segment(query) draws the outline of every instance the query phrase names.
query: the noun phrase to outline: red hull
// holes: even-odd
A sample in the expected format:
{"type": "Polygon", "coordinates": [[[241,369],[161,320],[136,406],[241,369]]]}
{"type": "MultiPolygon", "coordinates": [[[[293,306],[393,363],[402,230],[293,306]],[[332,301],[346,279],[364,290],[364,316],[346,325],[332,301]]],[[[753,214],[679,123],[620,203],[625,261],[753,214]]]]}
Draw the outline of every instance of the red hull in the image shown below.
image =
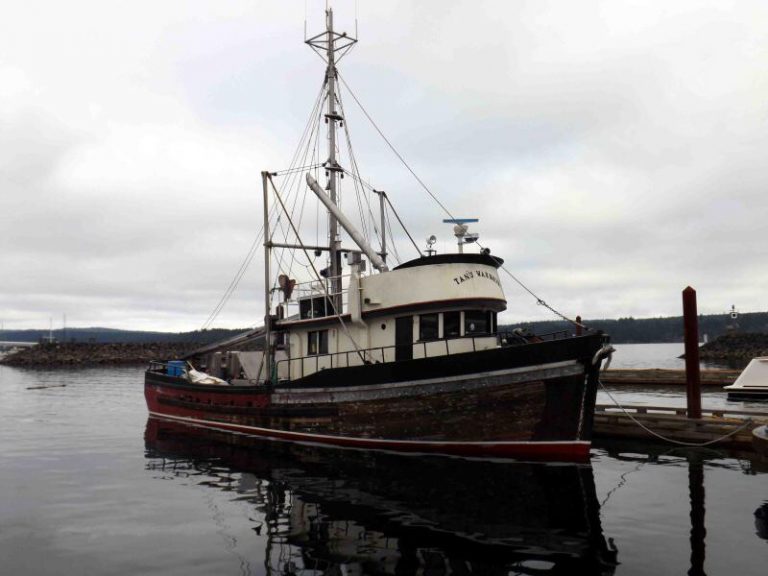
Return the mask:
{"type": "Polygon", "coordinates": [[[271,439],[309,444],[358,449],[391,451],[405,453],[415,453],[438,454],[467,457],[505,458],[534,461],[588,462],[590,457],[590,441],[491,441],[487,442],[433,441],[415,440],[411,441],[344,437],[277,430],[173,415],[150,412],[153,417],[185,423],[189,425],[241,433],[271,439]]]}

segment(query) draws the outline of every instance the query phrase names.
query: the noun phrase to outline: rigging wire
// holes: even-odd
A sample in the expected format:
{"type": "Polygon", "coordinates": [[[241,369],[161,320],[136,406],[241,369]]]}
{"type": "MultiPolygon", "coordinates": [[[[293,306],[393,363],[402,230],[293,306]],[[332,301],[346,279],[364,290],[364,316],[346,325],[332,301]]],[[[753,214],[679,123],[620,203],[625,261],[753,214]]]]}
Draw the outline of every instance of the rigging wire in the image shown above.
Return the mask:
{"type": "MultiPolygon", "coordinates": [[[[563,320],[586,330],[592,330],[592,329],[560,312],[553,307],[541,298],[529,288],[502,264],[499,265],[500,269],[505,272],[508,276],[535,299],[537,304],[547,309],[563,320]]],[[[475,242],[484,250],[488,250],[477,241],[475,242]]],[[[492,256],[490,257],[493,258],[498,262],[500,260],[492,256]]]]}
{"type": "MultiPolygon", "coordinates": [[[[296,190],[289,218],[293,217],[299,197],[302,178],[299,175],[303,172],[294,168],[301,157],[301,163],[305,164],[310,152],[314,139],[319,138],[320,112],[327,98],[324,81],[306,127],[290,165],[288,177],[283,187],[287,191],[286,202],[296,190]]],[[[277,269],[284,271],[283,262],[287,248],[281,248],[277,258],[277,269]]],[[[282,219],[278,219],[278,224],[283,237],[287,241],[289,232],[282,223],[282,219]]],[[[291,263],[288,268],[289,275],[296,255],[296,251],[291,251],[291,263]]],[[[304,192],[301,211],[303,216],[304,204],[306,200],[306,188],[304,192]]],[[[272,289],[276,288],[278,280],[276,275],[272,289]]],[[[318,162],[311,161],[309,165],[318,164],[318,162]]],[[[274,228],[272,236],[278,231],[274,228]]]]}
{"type": "Polygon", "coordinates": [[[385,209],[385,225],[389,233],[391,240],[391,245],[393,254],[398,264],[402,263],[396,244],[394,235],[392,231],[391,224],[391,219],[387,211],[385,209]]]}
{"type": "MultiPolygon", "coordinates": [[[[367,188],[372,192],[376,194],[381,193],[364,180],[360,174],[358,169],[356,159],[353,165],[357,173],[354,173],[344,169],[344,173],[360,184],[361,188],[367,188]]],[[[383,237],[384,231],[380,231],[377,225],[375,216],[368,197],[363,193],[362,195],[366,202],[369,220],[376,236],[377,236],[380,241],[383,237]]]]}
{"type": "MultiPolygon", "coordinates": [[[[384,198],[386,202],[391,208],[403,230],[411,241],[420,256],[423,255],[421,251],[398,215],[385,192],[378,191],[372,186],[366,182],[358,175],[356,175],[344,169],[345,174],[349,175],[352,179],[357,179],[363,187],[369,188],[372,192],[384,194],[384,198]]],[[[390,234],[393,246],[395,246],[395,238],[390,229],[390,234]]]]}
{"type": "MultiPolygon", "coordinates": [[[[363,233],[366,237],[370,237],[368,229],[371,224],[375,234],[378,234],[369,199],[365,193],[361,188],[360,183],[362,179],[356,157],[352,146],[350,133],[348,127],[348,122],[343,122],[343,128],[347,144],[347,150],[352,171],[356,176],[353,180],[361,223],[363,233]],[[363,200],[367,209],[367,216],[364,210],[363,200]]],[[[342,92],[340,89],[337,94],[337,99],[341,112],[342,117],[346,118],[345,108],[342,99],[342,92]]]]}
{"type": "Polygon", "coordinates": [[[405,160],[381,130],[356,96],[339,72],[338,78],[344,85],[360,109],[381,137],[400,161],[429,195],[451,219],[456,219],[437,197],[426,185],[405,160]]]}
{"type": "MultiPolygon", "coordinates": [[[[352,344],[361,360],[365,363],[365,356],[350,333],[342,317],[341,312],[337,309],[335,304],[329,294],[325,283],[312,262],[310,260],[310,264],[318,282],[323,286],[325,296],[341,326],[345,334],[352,344]]],[[[300,237],[296,228],[292,220],[289,215],[288,221],[303,251],[309,260],[308,252],[300,237]]],[[[280,195],[271,178],[268,178],[271,184],[275,195],[287,216],[288,213],[280,195]]]]}
{"type": "MultiPolygon", "coordinates": [[[[456,220],[452,214],[446,207],[426,185],[405,160],[375,122],[351,89],[342,76],[338,74],[339,78],[358,106],[374,128],[396,156],[426,192],[451,219],[456,220]]],[[[500,268],[506,273],[520,286],[536,300],[537,304],[546,308],[562,319],[582,328],[589,330],[589,328],[563,314],[554,308],[541,298],[529,288],[513,274],[501,263],[500,268]]],[[[417,245],[417,250],[421,253],[417,245]]],[[[479,242],[477,244],[482,248],[479,242]]]]}
{"type": "Polygon", "coordinates": [[[283,176],[292,174],[296,172],[300,173],[306,171],[322,166],[322,163],[309,163],[311,164],[296,167],[270,173],[274,176],[283,176]]]}
{"type": "Polygon", "coordinates": [[[408,231],[394,207],[389,199],[388,195],[384,192],[384,199],[391,209],[393,213],[413,245],[419,254],[419,256],[424,256],[416,243],[413,238],[408,231]]]}
{"type": "Polygon", "coordinates": [[[199,330],[205,330],[210,327],[213,322],[218,316],[234,292],[253,258],[255,255],[263,234],[263,225],[262,225],[240,266],[224,293],[215,307],[199,330]]]}
{"type": "MultiPolygon", "coordinates": [[[[299,198],[298,184],[301,180],[296,176],[307,170],[319,169],[322,165],[319,161],[319,113],[327,97],[325,89],[327,79],[324,79],[314,106],[295,151],[288,169],[273,174],[289,177],[284,187],[287,191],[286,201],[297,187],[290,213],[282,206],[292,228],[292,220],[299,198]],[[312,147],[311,163],[298,167],[299,156],[304,149],[301,159],[306,160],[310,153],[312,147]],[[314,134],[315,146],[311,146],[314,134]]],[[[451,219],[455,219],[453,215],[415,172],[382,131],[365,108],[337,69],[337,76],[365,116],[390,149],[432,199],[451,219]]],[[[204,324],[204,328],[210,326],[231,296],[255,255],[258,240],[256,239],[249,250],[247,255],[221,299],[204,324]]],[[[355,158],[348,129],[345,123],[344,129],[351,166],[354,172],[343,171],[352,177],[357,197],[363,231],[368,235],[358,184],[372,188],[359,176],[359,168],[355,158]]],[[[563,314],[550,305],[529,288],[501,263],[500,268],[516,283],[534,298],[538,304],[546,308],[562,319],[583,328],[588,328],[563,314]]],[[[388,197],[384,193],[384,198],[404,231],[421,257],[422,253],[407,229],[388,197]]],[[[392,249],[396,259],[400,260],[392,232],[390,219],[385,211],[385,221],[392,239],[392,249]]],[[[276,213],[277,219],[270,241],[279,227],[284,237],[289,237],[280,215],[276,213]]],[[[366,194],[361,194],[365,200],[374,230],[377,231],[371,208],[366,194]]],[[[283,247],[278,257],[278,269],[283,270],[283,260],[285,252],[283,247]]],[[[303,218],[306,196],[305,188],[300,210],[299,219],[303,218]]],[[[337,101],[343,113],[344,108],[339,91],[337,101]]],[[[294,250],[289,267],[289,274],[295,260],[294,250]]],[[[312,262],[305,250],[305,254],[314,269],[312,262]]],[[[382,230],[380,233],[382,238],[387,231],[382,230]]],[[[274,182],[270,178],[273,187],[277,193],[274,182]]],[[[257,236],[258,239],[264,231],[262,229],[257,236]]],[[[479,247],[484,248],[478,241],[479,247]]]]}
{"type": "MultiPolygon", "coordinates": [[[[203,324],[200,330],[205,330],[211,326],[226,305],[238,286],[254,257],[257,251],[258,245],[263,235],[263,223],[254,240],[235,274],[216,305],[203,324]]],[[[311,166],[305,167],[300,167],[296,166],[299,156],[300,151],[303,147],[303,143],[312,125],[316,123],[317,113],[318,108],[324,100],[324,85],[324,81],[315,100],[315,104],[306,124],[288,169],[277,174],[290,175],[292,171],[299,172],[307,168],[311,169],[311,166]]],[[[270,210],[271,213],[270,218],[278,214],[278,210],[270,210]]]]}

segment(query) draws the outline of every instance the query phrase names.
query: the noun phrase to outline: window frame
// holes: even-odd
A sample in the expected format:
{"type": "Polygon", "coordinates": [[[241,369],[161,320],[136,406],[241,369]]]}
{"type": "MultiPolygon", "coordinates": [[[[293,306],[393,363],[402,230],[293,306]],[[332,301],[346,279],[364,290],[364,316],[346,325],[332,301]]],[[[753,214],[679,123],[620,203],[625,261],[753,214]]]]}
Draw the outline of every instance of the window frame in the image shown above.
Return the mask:
{"type": "Polygon", "coordinates": [[[419,314],[419,341],[423,342],[426,341],[440,340],[440,314],[438,313],[419,314]],[[430,329],[430,333],[425,338],[424,329],[424,318],[429,318],[429,323],[427,324],[430,329]],[[434,325],[429,324],[434,320],[434,325]],[[433,327],[434,331],[431,331],[433,327]]]}
{"type": "Polygon", "coordinates": [[[329,354],[328,347],[328,329],[323,330],[311,331],[307,332],[307,356],[313,356],[325,355],[329,354]]]}
{"type": "Polygon", "coordinates": [[[443,339],[461,338],[462,334],[462,311],[449,311],[447,312],[443,312],[443,339]],[[455,318],[455,334],[448,334],[448,329],[449,325],[448,318],[455,318]]]}
{"type": "Polygon", "coordinates": [[[493,335],[493,323],[492,312],[488,310],[466,310],[464,313],[464,334],[467,336],[472,336],[493,335]],[[485,328],[481,330],[478,329],[470,330],[470,322],[479,322],[481,318],[485,328]]]}

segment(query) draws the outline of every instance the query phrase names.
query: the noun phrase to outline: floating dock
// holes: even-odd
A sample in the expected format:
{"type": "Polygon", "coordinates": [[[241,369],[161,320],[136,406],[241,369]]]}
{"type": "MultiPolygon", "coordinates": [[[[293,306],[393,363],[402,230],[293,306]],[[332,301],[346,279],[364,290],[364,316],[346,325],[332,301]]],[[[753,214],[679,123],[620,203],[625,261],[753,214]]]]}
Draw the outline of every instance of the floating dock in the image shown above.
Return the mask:
{"type": "Polygon", "coordinates": [[[686,408],[655,406],[623,406],[626,412],[614,405],[598,404],[595,409],[594,426],[594,437],[658,441],[662,440],[644,429],[639,424],[666,438],[674,441],[700,445],[731,435],[713,444],[712,448],[754,449],[753,430],[763,425],[768,425],[768,411],[745,411],[702,408],[702,419],[688,419],[686,408]],[[745,422],[750,420],[750,424],[745,427],[745,422]]]}
{"type": "MultiPolygon", "coordinates": [[[[607,385],[662,386],[686,386],[686,373],[684,369],[610,369],[601,373],[601,381],[607,385]]],[[[738,370],[721,370],[701,370],[700,375],[701,386],[710,387],[720,387],[733,384],[742,371],[738,370]]]]}

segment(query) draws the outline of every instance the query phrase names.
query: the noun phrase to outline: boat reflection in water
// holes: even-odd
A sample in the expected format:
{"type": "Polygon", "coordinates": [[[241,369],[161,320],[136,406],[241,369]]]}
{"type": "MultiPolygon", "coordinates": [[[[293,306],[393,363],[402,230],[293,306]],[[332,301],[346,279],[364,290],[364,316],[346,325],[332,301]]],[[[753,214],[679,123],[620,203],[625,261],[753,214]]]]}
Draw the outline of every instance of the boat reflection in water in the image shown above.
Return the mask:
{"type": "Polygon", "coordinates": [[[469,460],[436,456],[407,456],[376,452],[332,449],[277,442],[203,429],[149,418],[145,436],[149,469],[184,478],[193,472],[209,476],[208,485],[235,492],[238,500],[248,499],[254,504],[253,528],[264,539],[267,573],[294,574],[473,574],[613,574],[616,564],[616,553],[603,537],[592,469],[587,465],[553,465],[469,460]]]}

